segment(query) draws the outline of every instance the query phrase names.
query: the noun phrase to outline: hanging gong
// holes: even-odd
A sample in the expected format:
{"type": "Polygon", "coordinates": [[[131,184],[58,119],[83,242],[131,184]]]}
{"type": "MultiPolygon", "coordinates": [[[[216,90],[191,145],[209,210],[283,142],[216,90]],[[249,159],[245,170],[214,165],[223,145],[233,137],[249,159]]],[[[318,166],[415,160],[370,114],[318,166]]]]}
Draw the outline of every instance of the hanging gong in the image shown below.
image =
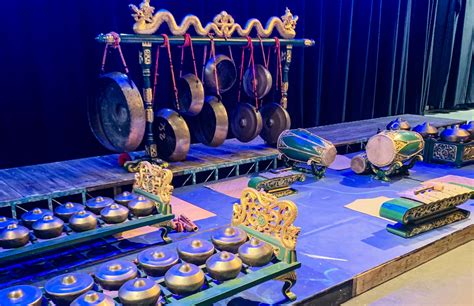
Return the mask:
{"type": "Polygon", "coordinates": [[[204,102],[204,88],[202,83],[196,75],[189,73],[178,79],[177,85],[179,94],[178,97],[180,108],[182,114],[189,115],[193,116],[198,114],[202,109],[204,102]]]}
{"type": "Polygon", "coordinates": [[[95,136],[102,145],[108,149],[117,152],[129,152],[135,150],[140,144],[144,135],[146,122],[144,105],[139,91],[134,83],[129,79],[127,75],[119,72],[112,72],[100,76],[98,80],[96,90],[93,97],[90,101],[88,109],[88,116],[91,129],[95,136]]]}
{"type": "Polygon", "coordinates": [[[263,126],[260,135],[264,140],[267,144],[272,145],[276,144],[279,136],[283,131],[289,129],[291,125],[291,120],[287,110],[277,103],[268,103],[263,106],[260,110],[263,122],[263,126]]]}
{"type": "Polygon", "coordinates": [[[223,104],[217,96],[207,96],[205,102],[201,111],[198,115],[194,117],[194,135],[198,141],[206,145],[214,147],[220,146],[224,142],[227,137],[228,131],[228,117],[227,112],[223,104]]]}
{"type": "Polygon", "coordinates": [[[231,89],[237,79],[237,72],[234,61],[230,57],[221,54],[214,57],[211,57],[207,63],[204,70],[205,84],[207,88],[213,93],[216,93],[218,88],[221,94],[231,89]],[[219,85],[219,88],[216,86],[219,85]]]}
{"type": "Polygon", "coordinates": [[[272,78],[271,74],[268,69],[262,65],[258,64],[255,67],[255,77],[254,79],[253,71],[252,67],[248,67],[243,77],[243,88],[245,92],[249,97],[254,98],[254,94],[253,83],[255,78],[255,83],[256,95],[258,99],[261,99],[268,94],[272,86],[272,78]]]}
{"type": "Polygon", "coordinates": [[[158,150],[158,155],[163,159],[169,161],[181,161],[185,159],[190,148],[190,132],[187,124],[183,118],[175,111],[171,109],[162,109],[156,114],[153,126],[153,130],[158,150]]]}
{"type": "Polygon", "coordinates": [[[248,142],[254,139],[261,132],[262,128],[262,117],[259,111],[253,106],[247,103],[239,103],[236,108],[234,115],[231,119],[231,128],[234,135],[239,141],[244,142],[248,142]]]}

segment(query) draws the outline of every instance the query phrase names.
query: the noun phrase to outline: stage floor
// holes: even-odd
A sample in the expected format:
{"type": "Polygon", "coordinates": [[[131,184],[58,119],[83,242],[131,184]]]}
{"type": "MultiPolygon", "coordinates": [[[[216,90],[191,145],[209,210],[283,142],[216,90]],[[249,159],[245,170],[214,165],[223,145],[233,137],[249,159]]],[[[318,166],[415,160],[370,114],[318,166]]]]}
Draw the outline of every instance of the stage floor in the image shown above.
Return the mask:
{"type": "MultiPolygon", "coordinates": [[[[133,184],[134,174],[128,173],[117,164],[118,154],[109,155],[73,160],[52,163],[0,170],[0,206],[9,205],[8,202],[19,201],[26,197],[45,197],[52,193],[73,192],[78,189],[95,190],[133,184]]],[[[264,144],[262,138],[258,137],[249,143],[242,143],[234,139],[227,140],[222,146],[215,148],[208,147],[201,144],[192,145],[186,161],[182,162],[170,163],[170,169],[174,172],[174,177],[219,169],[257,162],[275,160],[278,154],[277,150],[264,144]]],[[[359,150],[366,141],[380,129],[384,129],[390,121],[400,117],[408,121],[413,127],[426,121],[430,122],[437,127],[442,127],[465,122],[461,120],[407,114],[398,116],[386,117],[308,128],[314,133],[332,142],[341,149],[352,146],[359,150]]],[[[245,174],[242,170],[239,174],[245,174]]]]}
{"type": "MultiPolygon", "coordinates": [[[[305,182],[293,184],[299,193],[285,198],[295,202],[298,207],[298,217],[295,224],[302,227],[297,246],[297,256],[302,266],[297,272],[297,282],[293,291],[298,297],[297,303],[311,302],[336,305],[343,302],[464,243],[474,238],[474,228],[472,218],[425,233],[413,238],[405,239],[389,233],[385,230],[387,221],[348,209],[343,206],[357,199],[382,196],[397,197],[397,192],[418,186],[423,181],[447,175],[456,175],[474,178],[474,164],[459,169],[444,165],[419,163],[412,169],[410,177],[395,179],[388,183],[373,179],[371,176],[357,176],[350,170],[328,170],[325,178],[317,181],[309,175],[305,182]]],[[[230,223],[233,205],[237,199],[212,190],[201,184],[177,189],[173,195],[216,214],[216,216],[197,221],[201,231],[194,233],[173,233],[169,236],[175,241],[194,237],[209,238],[211,232],[230,223]]],[[[265,284],[248,290],[239,295],[224,301],[219,304],[242,305],[250,305],[259,303],[278,304],[284,300],[280,290],[283,283],[276,281],[271,281],[265,284]]],[[[159,242],[159,235],[149,234],[129,239],[128,248],[159,242]]],[[[36,271],[44,279],[65,272],[60,270],[36,271]]],[[[474,213],[474,200],[470,200],[461,207],[474,213]]],[[[124,258],[134,259],[136,255],[128,255],[124,258]]],[[[70,261],[64,261],[65,266],[72,263],[72,256],[70,261]]],[[[95,264],[88,268],[90,272],[94,270],[95,264]]],[[[110,251],[110,257],[118,254],[110,251]]],[[[39,261],[35,266],[46,264],[39,261]]],[[[35,285],[42,285],[43,280],[35,285]]]]}

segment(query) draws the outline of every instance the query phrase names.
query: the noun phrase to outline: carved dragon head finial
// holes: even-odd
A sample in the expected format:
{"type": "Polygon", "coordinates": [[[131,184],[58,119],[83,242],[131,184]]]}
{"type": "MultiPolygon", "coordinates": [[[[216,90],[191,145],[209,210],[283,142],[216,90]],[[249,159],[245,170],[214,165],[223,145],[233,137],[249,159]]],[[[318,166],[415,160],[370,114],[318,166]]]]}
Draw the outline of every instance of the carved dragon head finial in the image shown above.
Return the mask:
{"type": "Polygon", "coordinates": [[[133,12],[132,16],[136,22],[149,23],[153,22],[153,14],[155,9],[154,7],[150,5],[150,0],[143,0],[143,1],[139,6],[139,8],[136,6],[132,4],[128,5],[133,12]]]}
{"type": "Polygon", "coordinates": [[[285,30],[292,31],[294,32],[296,27],[296,23],[297,23],[299,17],[297,16],[293,16],[293,15],[287,6],[285,10],[285,15],[281,16],[285,30]]]}

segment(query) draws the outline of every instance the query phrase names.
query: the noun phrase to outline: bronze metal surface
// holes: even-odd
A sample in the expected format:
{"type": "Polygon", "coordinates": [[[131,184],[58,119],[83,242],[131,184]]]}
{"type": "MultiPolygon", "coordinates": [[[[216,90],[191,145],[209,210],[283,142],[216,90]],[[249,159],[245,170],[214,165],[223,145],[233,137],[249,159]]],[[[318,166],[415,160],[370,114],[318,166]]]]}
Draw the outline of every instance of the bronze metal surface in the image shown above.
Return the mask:
{"type": "Polygon", "coordinates": [[[172,109],[162,109],[156,114],[153,127],[155,139],[158,149],[158,155],[163,159],[170,161],[180,161],[185,160],[190,147],[190,132],[187,124],[182,116],[172,109]]]}
{"type": "Polygon", "coordinates": [[[107,223],[112,224],[121,223],[128,219],[129,210],[128,208],[122,205],[114,203],[108,206],[101,210],[101,216],[103,220],[107,223]]]}
{"type": "Polygon", "coordinates": [[[225,107],[218,97],[214,96],[207,96],[200,114],[192,118],[191,122],[193,123],[193,134],[199,142],[209,146],[216,147],[221,145],[227,137],[228,131],[228,115],[225,107]]]}
{"type": "Polygon", "coordinates": [[[204,87],[201,81],[195,74],[189,73],[184,75],[177,81],[178,93],[178,102],[180,107],[180,111],[182,114],[189,115],[193,116],[199,114],[203,106],[205,97],[204,92],[204,87]]]}
{"type": "Polygon", "coordinates": [[[217,93],[217,85],[219,86],[219,93],[224,93],[231,89],[235,83],[237,79],[237,72],[235,64],[233,60],[229,57],[221,54],[214,57],[211,57],[207,63],[204,70],[204,76],[206,88],[212,93],[217,93]],[[216,83],[215,72],[217,75],[217,80],[218,84],[216,83]]]}
{"type": "Polygon", "coordinates": [[[272,145],[276,144],[279,136],[283,131],[288,130],[291,126],[291,120],[289,114],[286,109],[277,103],[266,103],[260,110],[262,118],[262,129],[260,135],[264,141],[268,144],[272,145]]]}
{"type": "Polygon", "coordinates": [[[259,99],[261,99],[267,95],[270,90],[272,86],[272,82],[273,82],[271,74],[266,67],[258,63],[255,67],[255,78],[256,92],[255,94],[253,88],[254,76],[252,67],[247,68],[243,77],[243,87],[244,91],[249,97],[254,98],[255,96],[259,99]]]}
{"type": "Polygon", "coordinates": [[[117,72],[113,72],[102,75],[99,79],[94,96],[90,101],[88,111],[89,121],[92,131],[100,143],[108,149],[117,152],[127,152],[135,150],[140,144],[144,136],[146,119],[143,101],[139,91],[135,84],[125,74],[117,72]]]}
{"type": "Polygon", "coordinates": [[[263,125],[262,121],[262,117],[259,111],[253,106],[247,103],[238,103],[238,104],[231,119],[231,128],[234,135],[239,141],[244,142],[248,142],[252,140],[260,134],[263,125]]]}

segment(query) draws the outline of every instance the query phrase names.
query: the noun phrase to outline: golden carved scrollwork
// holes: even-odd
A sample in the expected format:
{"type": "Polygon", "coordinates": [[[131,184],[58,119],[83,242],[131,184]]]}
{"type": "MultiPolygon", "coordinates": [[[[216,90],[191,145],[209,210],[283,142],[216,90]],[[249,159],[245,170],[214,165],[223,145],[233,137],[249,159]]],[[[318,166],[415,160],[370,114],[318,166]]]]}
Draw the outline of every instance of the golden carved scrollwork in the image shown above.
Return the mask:
{"type": "Polygon", "coordinates": [[[138,173],[135,174],[135,179],[134,188],[140,189],[147,192],[158,196],[164,204],[169,204],[171,199],[171,195],[174,188],[171,184],[173,176],[172,171],[146,161],[140,162],[138,173]]]}
{"type": "Polygon", "coordinates": [[[279,201],[275,196],[264,192],[260,192],[252,188],[247,188],[242,191],[240,200],[240,204],[234,204],[233,211],[232,226],[243,225],[247,226],[255,230],[273,237],[279,241],[284,247],[294,251],[296,247],[297,238],[300,232],[300,228],[293,225],[297,215],[297,206],[292,201],[286,200],[279,201]]]}
{"type": "Polygon", "coordinates": [[[150,0],[144,0],[138,7],[132,4],[128,5],[134,13],[132,15],[136,23],[133,28],[135,33],[140,34],[152,34],[156,33],[162,24],[166,23],[172,34],[178,36],[182,36],[187,33],[191,25],[199,36],[207,36],[214,33],[217,37],[230,37],[235,33],[242,37],[247,37],[254,29],[259,37],[270,37],[275,29],[284,38],[294,38],[296,34],[295,31],[298,16],[294,16],[287,7],[284,15],[279,18],[274,16],[269,19],[265,28],[260,21],[254,18],[247,21],[244,28],[239,25],[230,14],[224,11],[215,16],[212,22],[207,23],[204,27],[198,17],[191,15],[187,15],[182,21],[179,26],[174,17],[169,11],[162,9],[157,12],[153,15],[155,8],[150,5],[150,0]]]}

